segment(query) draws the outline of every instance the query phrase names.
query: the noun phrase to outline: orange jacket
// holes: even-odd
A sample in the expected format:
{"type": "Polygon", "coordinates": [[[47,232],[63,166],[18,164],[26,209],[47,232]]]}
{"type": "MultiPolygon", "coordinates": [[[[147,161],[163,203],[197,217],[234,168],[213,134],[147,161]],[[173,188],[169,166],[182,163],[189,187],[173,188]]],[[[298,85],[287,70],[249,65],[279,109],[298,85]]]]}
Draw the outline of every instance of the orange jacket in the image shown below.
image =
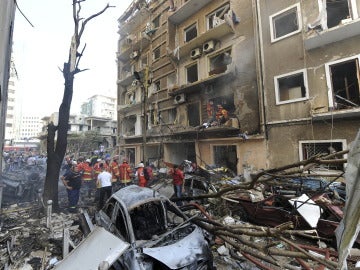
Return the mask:
{"type": "Polygon", "coordinates": [[[136,172],[139,182],[140,183],[138,183],[140,187],[145,187],[147,182],[146,178],[145,180],[144,172],[144,168],[143,167],[139,167],[141,168],[138,168],[136,172]]]}
{"type": "Polygon", "coordinates": [[[112,181],[115,182],[118,180],[119,176],[119,166],[117,162],[116,161],[112,161],[110,164],[110,170],[112,174],[112,181]]]}
{"type": "Polygon", "coordinates": [[[129,164],[125,162],[119,166],[120,182],[123,183],[127,183],[131,181],[131,169],[129,164]]]}
{"type": "Polygon", "coordinates": [[[82,169],[83,174],[82,175],[82,180],[85,181],[89,181],[93,180],[93,168],[86,162],[84,163],[83,163],[81,167],[82,169]]]}

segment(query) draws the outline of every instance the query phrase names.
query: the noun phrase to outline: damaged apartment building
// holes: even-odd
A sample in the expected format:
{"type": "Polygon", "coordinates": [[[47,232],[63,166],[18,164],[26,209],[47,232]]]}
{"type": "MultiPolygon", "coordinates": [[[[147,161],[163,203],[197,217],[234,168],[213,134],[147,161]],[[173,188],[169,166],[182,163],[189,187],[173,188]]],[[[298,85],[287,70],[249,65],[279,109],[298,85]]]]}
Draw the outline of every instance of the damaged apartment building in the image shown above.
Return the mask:
{"type": "Polygon", "coordinates": [[[360,0],[308,0],[302,1],[278,0],[134,0],[119,19],[119,39],[117,56],[118,70],[118,140],[120,154],[130,159],[130,163],[135,164],[141,160],[152,162],[163,161],[179,165],[184,159],[194,161],[201,165],[215,164],[228,167],[238,174],[249,168],[258,169],[283,165],[310,157],[315,153],[344,150],[354,138],[359,126],[359,42],[360,22],[358,18],[360,0]]]}
{"type": "Polygon", "coordinates": [[[120,35],[118,57],[118,116],[120,153],[130,158],[131,164],[143,160],[153,162],[158,160],[178,164],[185,160],[195,161],[201,165],[215,164],[228,167],[238,174],[242,172],[244,164],[252,164],[260,169],[265,164],[264,139],[260,134],[260,128],[254,29],[252,1],[197,0],[159,1],[135,1],[119,19],[119,31],[120,35]]]}
{"type": "MultiPolygon", "coordinates": [[[[328,153],[348,149],[349,145],[355,138],[360,126],[360,94],[359,90],[360,80],[359,64],[360,56],[360,0],[306,0],[300,1],[262,0],[258,1],[259,27],[262,37],[260,52],[262,60],[261,72],[264,86],[264,109],[266,121],[267,149],[269,165],[273,167],[299,161],[321,153],[328,153]]],[[[334,170],[343,170],[343,165],[334,164],[330,166],[318,168],[325,173],[334,170]]]]}

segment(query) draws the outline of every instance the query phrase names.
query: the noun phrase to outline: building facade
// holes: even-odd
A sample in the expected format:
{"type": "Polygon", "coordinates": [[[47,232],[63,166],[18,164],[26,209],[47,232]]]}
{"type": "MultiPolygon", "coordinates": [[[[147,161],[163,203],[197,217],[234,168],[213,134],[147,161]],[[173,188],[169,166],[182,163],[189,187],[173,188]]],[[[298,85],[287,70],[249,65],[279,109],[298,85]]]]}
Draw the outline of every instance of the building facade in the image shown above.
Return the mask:
{"type": "MultiPolygon", "coordinates": [[[[0,146],[1,152],[3,149],[3,145],[5,137],[5,125],[7,108],[8,90],[9,75],[10,71],[12,41],[13,37],[13,31],[15,16],[15,1],[1,1],[0,4],[0,146]]],[[[0,180],[0,207],[1,209],[2,195],[2,183],[0,180]]],[[[0,157],[0,175],[4,166],[3,161],[0,157]]]]}
{"type": "Polygon", "coordinates": [[[37,115],[25,115],[27,116],[22,116],[21,119],[19,133],[17,138],[19,139],[23,139],[38,138],[42,130],[43,124],[41,117],[37,115]]]}
{"type": "Polygon", "coordinates": [[[102,95],[94,95],[81,105],[81,114],[86,115],[112,119],[116,120],[117,116],[116,111],[117,102],[115,97],[111,97],[102,95]]]}
{"type": "Polygon", "coordinates": [[[17,86],[18,77],[13,59],[11,60],[10,75],[8,85],[8,95],[7,108],[5,128],[5,141],[10,141],[15,139],[16,138],[20,138],[16,135],[19,133],[19,111],[17,107],[16,84],[17,86]]]}
{"type": "Polygon", "coordinates": [[[259,62],[257,58],[258,39],[253,1],[210,0],[134,1],[119,19],[118,70],[118,123],[120,152],[134,163],[144,160],[149,162],[162,161],[178,164],[187,159],[202,165],[227,166],[239,175],[246,167],[262,168],[266,166],[266,145],[263,131],[264,127],[257,69],[259,62]]]}
{"type": "MultiPolygon", "coordinates": [[[[262,56],[262,67],[260,71],[264,80],[264,88],[267,142],[268,142],[269,166],[274,167],[302,160],[317,154],[345,150],[355,138],[360,126],[360,68],[359,64],[360,56],[360,0],[320,0],[316,1],[310,0],[299,1],[289,0],[262,0],[257,2],[262,36],[262,44],[260,52],[262,56]]],[[[327,172],[344,168],[335,164],[327,167],[319,167],[318,169],[327,172]]]]}

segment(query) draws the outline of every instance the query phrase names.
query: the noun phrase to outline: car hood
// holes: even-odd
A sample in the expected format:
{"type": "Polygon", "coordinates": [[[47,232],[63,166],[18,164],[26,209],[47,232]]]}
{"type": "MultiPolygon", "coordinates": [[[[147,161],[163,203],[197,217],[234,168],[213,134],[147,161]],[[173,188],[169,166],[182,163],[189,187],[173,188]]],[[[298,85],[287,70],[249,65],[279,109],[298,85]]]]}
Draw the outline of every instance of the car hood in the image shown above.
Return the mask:
{"type": "MultiPolygon", "coordinates": [[[[189,234],[178,241],[169,245],[164,246],[147,248],[143,248],[143,253],[161,262],[171,269],[176,269],[184,267],[193,263],[200,260],[205,260],[209,258],[208,247],[207,241],[205,239],[201,229],[199,227],[195,227],[195,229],[189,234]]],[[[176,234],[176,230],[174,233],[176,234]]]]}

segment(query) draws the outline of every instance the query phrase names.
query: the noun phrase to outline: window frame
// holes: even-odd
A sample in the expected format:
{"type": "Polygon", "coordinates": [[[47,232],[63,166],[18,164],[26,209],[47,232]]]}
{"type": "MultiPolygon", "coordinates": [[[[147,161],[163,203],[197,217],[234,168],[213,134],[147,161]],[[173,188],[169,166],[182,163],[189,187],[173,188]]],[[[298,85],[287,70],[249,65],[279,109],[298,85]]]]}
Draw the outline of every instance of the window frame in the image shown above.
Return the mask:
{"type": "MultiPolygon", "coordinates": [[[[333,110],[334,108],[333,88],[331,76],[331,66],[333,66],[339,64],[348,62],[353,60],[356,61],[356,58],[359,66],[358,67],[360,70],[360,54],[353,56],[344,58],[334,61],[325,63],[325,71],[327,90],[328,100],[328,104],[329,110],[333,110]]],[[[339,110],[334,110],[337,111],[339,110]]]]}
{"type": "Polygon", "coordinates": [[[301,11],[300,7],[300,3],[299,3],[292,5],[280,11],[269,16],[270,32],[271,39],[271,43],[273,43],[289,37],[299,33],[300,31],[301,33],[302,25],[302,18],[300,12],[301,11]],[[282,14],[284,14],[295,8],[296,10],[296,14],[298,22],[298,29],[294,31],[280,37],[276,38],[275,35],[276,30],[275,32],[274,18],[282,14]]]}
{"type": "Polygon", "coordinates": [[[152,57],[154,62],[159,60],[161,57],[161,45],[153,49],[152,53],[152,57]],[[157,49],[159,52],[159,57],[156,57],[156,53],[157,49]]]}
{"type": "MultiPolygon", "coordinates": [[[[233,62],[233,56],[232,51],[233,53],[232,47],[228,47],[221,50],[217,51],[214,53],[208,55],[207,62],[207,74],[211,73],[210,72],[215,70],[216,69],[211,69],[212,63],[212,59],[213,61],[215,57],[217,57],[222,54],[229,53],[229,54],[233,62]]],[[[228,64],[227,66],[226,64],[226,70],[222,73],[226,73],[228,70],[228,66],[232,64],[228,64]]]]}
{"type": "Polygon", "coordinates": [[[188,43],[190,42],[199,36],[198,27],[198,26],[197,22],[193,22],[195,23],[191,24],[188,26],[184,28],[183,33],[184,33],[183,40],[184,43],[188,43]],[[196,30],[196,36],[189,40],[186,39],[186,34],[189,30],[193,29],[194,27],[196,30]]]}
{"type": "Polygon", "coordinates": [[[211,17],[213,17],[217,13],[223,10],[227,9],[227,13],[230,8],[230,4],[228,1],[227,3],[217,8],[208,14],[207,14],[205,18],[206,20],[206,29],[207,31],[212,29],[216,27],[214,26],[213,26],[210,28],[209,22],[211,17]]]}
{"type": "Polygon", "coordinates": [[[309,91],[307,73],[307,69],[302,69],[291,72],[275,76],[274,77],[274,83],[275,95],[276,105],[280,105],[297,102],[307,100],[309,99],[309,91]],[[282,78],[289,77],[293,75],[299,74],[303,73],[303,77],[305,89],[305,97],[280,101],[280,92],[278,80],[282,78]]]}
{"type": "MultiPolygon", "coordinates": [[[[308,144],[313,143],[313,144],[322,143],[330,143],[328,144],[335,143],[342,143],[342,150],[348,149],[347,148],[347,143],[346,139],[334,139],[332,140],[299,140],[299,145],[298,149],[299,155],[299,161],[303,161],[304,159],[303,153],[303,149],[302,145],[304,144],[308,144]]],[[[347,159],[348,155],[349,154],[343,154],[344,158],[347,159]]],[[[347,163],[344,163],[343,166],[345,170],[347,163]]]]}
{"type": "Polygon", "coordinates": [[[190,64],[185,66],[184,69],[185,67],[185,78],[186,84],[191,84],[199,81],[199,65],[198,61],[194,61],[196,62],[191,62],[190,64]],[[197,73],[197,80],[196,80],[193,82],[189,82],[188,77],[188,69],[194,66],[196,65],[197,73]]]}

